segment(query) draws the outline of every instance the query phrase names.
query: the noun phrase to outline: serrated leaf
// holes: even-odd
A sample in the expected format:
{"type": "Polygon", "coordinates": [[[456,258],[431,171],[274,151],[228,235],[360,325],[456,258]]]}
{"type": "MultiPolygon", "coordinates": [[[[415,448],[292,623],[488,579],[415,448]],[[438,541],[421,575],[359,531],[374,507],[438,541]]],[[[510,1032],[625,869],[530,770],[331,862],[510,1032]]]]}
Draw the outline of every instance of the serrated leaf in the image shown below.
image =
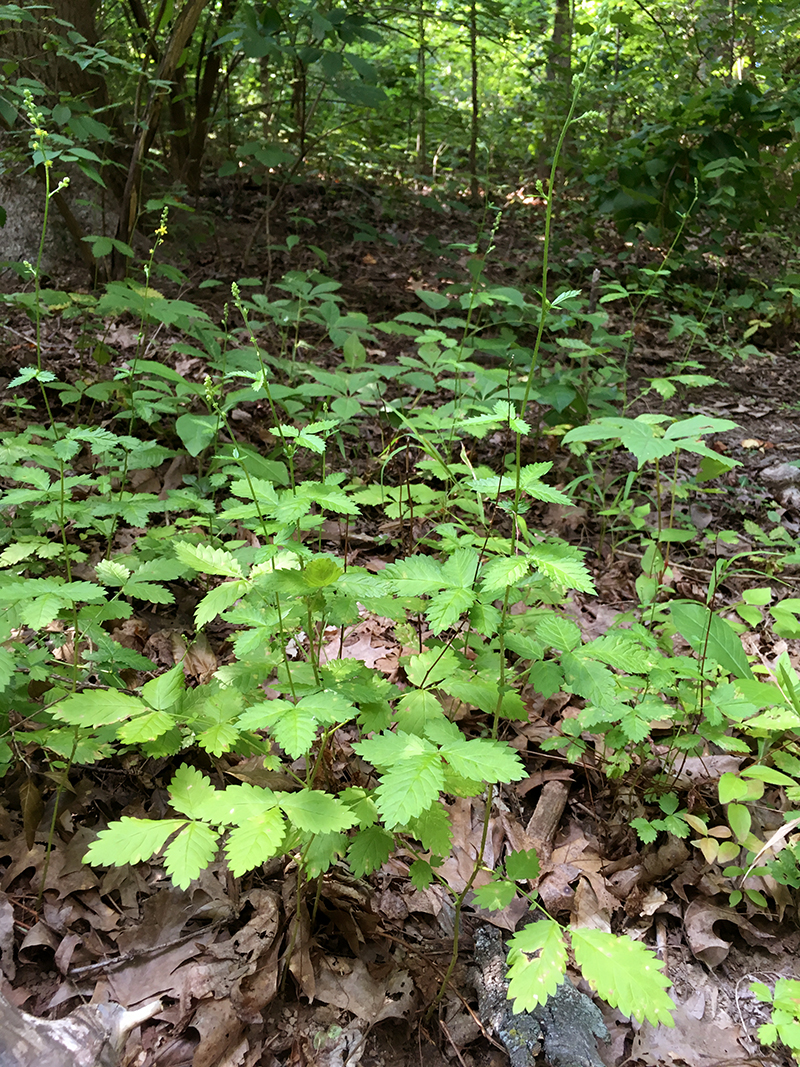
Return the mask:
{"type": "Polygon", "coordinates": [[[481,573],[482,591],[489,594],[503,590],[509,586],[513,586],[530,572],[532,561],[528,555],[508,557],[498,557],[493,559],[485,565],[481,573]]]}
{"type": "Polygon", "coordinates": [[[184,564],[201,573],[233,578],[242,578],[241,566],[232,554],[221,548],[215,548],[209,545],[193,545],[187,542],[177,542],[174,546],[176,556],[184,564]]]}
{"type": "Polygon", "coordinates": [[[383,776],[375,794],[375,801],[384,822],[388,829],[405,824],[422,813],[437,799],[444,786],[444,773],[438,749],[403,759],[390,768],[383,776]]]}
{"type": "Polygon", "coordinates": [[[401,596],[418,596],[435,592],[442,588],[443,583],[440,564],[430,557],[418,555],[388,565],[382,572],[381,577],[388,582],[392,591],[401,596]]]}
{"type": "Polygon", "coordinates": [[[459,588],[448,588],[442,592],[432,596],[425,613],[433,633],[438,635],[442,631],[455,625],[460,619],[463,614],[469,611],[475,600],[475,594],[471,589],[459,588]]]}
{"type": "Polygon", "coordinates": [[[453,829],[450,815],[440,803],[436,802],[417,817],[409,821],[406,828],[410,834],[420,841],[425,850],[439,856],[447,856],[451,851],[453,829]]]}
{"type": "Polygon", "coordinates": [[[72,695],[51,709],[51,714],[61,721],[69,724],[92,728],[119,722],[148,710],[147,706],[138,698],[113,690],[88,690],[72,695]]]}
{"type": "Polygon", "coordinates": [[[218,834],[205,823],[193,822],[188,824],[168,846],[164,855],[166,870],[174,884],[185,890],[189,885],[212,861],[217,853],[219,841],[218,834]]]}
{"type": "Polygon", "coordinates": [[[144,684],[141,691],[143,699],[154,709],[165,710],[171,707],[180,699],[185,689],[185,676],[182,664],[179,663],[157,677],[144,684]]]}
{"type": "Polygon", "coordinates": [[[219,585],[204,596],[198,604],[194,616],[195,626],[200,629],[234,604],[245,595],[250,587],[250,583],[244,579],[239,579],[219,585]]]}
{"type": "Polygon", "coordinates": [[[319,721],[310,708],[301,701],[294,705],[283,700],[262,705],[262,718],[261,725],[268,730],[273,738],[287,753],[292,759],[296,759],[309,751],[319,729],[319,721]]]}
{"type": "Polygon", "coordinates": [[[150,858],[161,849],[171,834],[187,824],[184,819],[167,819],[147,820],[122,816],[120,820],[99,833],[97,839],[91,843],[84,857],[84,862],[109,866],[119,866],[141,862],[150,858]]]}
{"type": "Polygon", "coordinates": [[[594,593],[596,589],[577,548],[560,541],[538,543],[529,549],[530,558],[537,569],[551,580],[562,586],[582,592],[594,593]]]}
{"type": "Polygon", "coordinates": [[[234,876],[238,877],[254,869],[274,856],[279,852],[285,836],[285,823],[281,811],[276,807],[242,822],[229,833],[225,847],[228,864],[234,876]]]}
{"type": "Polygon", "coordinates": [[[503,880],[493,880],[484,885],[474,887],[473,892],[476,906],[491,911],[501,910],[511,904],[517,894],[513,883],[503,880]]]}
{"type": "Polygon", "coordinates": [[[210,797],[216,796],[217,792],[208,777],[199,770],[187,764],[182,764],[175,773],[169,787],[171,803],[174,808],[191,818],[207,818],[205,809],[210,797]]]}
{"type": "Polygon", "coordinates": [[[445,718],[441,703],[433,691],[426,689],[414,689],[405,693],[398,702],[395,716],[400,731],[411,734],[424,734],[427,724],[445,718]]]}
{"type": "Polygon", "coordinates": [[[509,981],[508,998],[514,1000],[514,1012],[530,1011],[553,995],[566,973],[567,950],[563,932],[559,924],[551,920],[545,919],[531,924],[513,936],[509,942],[507,977],[509,981]]]}
{"type": "Polygon", "coordinates": [[[206,751],[217,757],[232,750],[240,736],[240,731],[229,722],[218,722],[197,734],[197,743],[206,751]]]}
{"type": "Polygon", "coordinates": [[[505,743],[485,738],[476,738],[450,743],[442,747],[441,753],[456,773],[468,779],[490,783],[518,781],[525,777],[526,772],[517,752],[505,743]]]}
{"type": "Polygon", "coordinates": [[[421,860],[416,860],[410,865],[409,872],[409,876],[412,883],[418,891],[422,891],[428,888],[434,882],[434,874],[433,869],[427,861],[421,860]]]}
{"type": "Polygon", "coordinates": [[[394,835],[377,825],[373,825],[360,830],[351,840],[347,853],[347,860],[355,877],[360,878],[376,870],[386,862],[391,854],[394,847],[394,835]]]}
{"type": "Polygon", "coordinates": [[[126,744],[137,744],[154,740],[173,728],[176,724],[175,719],[168,713],[161,711],[153,710],[122,724],[118,731],[118,739],[126,744]]]}
{"type": "Polygon", "coordinates": [[[519,850],[511,852],[505,859],[505,868],[507,876],[514,881],[531,880],[537,878],[540,872],[540,864],[538,855],[535,848],[527,850],[519,850]]]}
{"type": "Polygon", "coordinates": [[[672,984],[663,974],[655,954],[641,942],[598,929],[572,929],[570,933],[574,955],[583,975],[603,999],[626,1015],[656,1025],[675,1026],[671,1012],[676,1007],[665,990],[672,984]]]}
{"type": "Polygon", "coordinates": [[[551,647],[561,651],[568,652],[573,650],[581,644],[581,632],[576,623],[559,615],[551,614],[536,620],[535,625],[536,636],[547,647],[551,647]]]}
{"type": "Polygon", "coordinates": [[[453,674],[459,667],[459,661],[452,649],[448,648],[443,650],[434,649],[410,657],[403,661],[408,679],[414,685],[420,687],[431,687],[453,674]]]}
{"type": "Polygon", "coordinates": [[[298,829],[316,834],[332,834],[339,833],[352,827],[357,821],[355,814],[336,798],[317,790],[306,789],[294,794],[278,794],[278,804],[289,819],[298,829]]]}
{"type": "Polygon", "coordinates": [[[128,568],[121,563],[109,560],[101,559],[96,565],[95,570],[98,580],[106,585],[123,585],[130,578],[131,572],[128,568]]]}

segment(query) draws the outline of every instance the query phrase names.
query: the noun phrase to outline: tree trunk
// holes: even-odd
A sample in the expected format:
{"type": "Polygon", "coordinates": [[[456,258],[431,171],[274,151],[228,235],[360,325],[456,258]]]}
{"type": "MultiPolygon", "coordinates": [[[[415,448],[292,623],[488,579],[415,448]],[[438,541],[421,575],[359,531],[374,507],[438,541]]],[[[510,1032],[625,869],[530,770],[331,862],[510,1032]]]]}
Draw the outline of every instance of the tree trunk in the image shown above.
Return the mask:
{"type": "MultiPolygon", "coordinates": [[[[140,122],[140,130],[132,151],[120,211],[117,233],[118,240],[128,243],[134,230],[139,209],[139,198],[143,165],[155,138],[166,93],[164,87],[155,87],[152,91],[145,113],[140,122]]],[[[187,0],[177,18],[155,77],[157,82],[173,82],[183,52],[197,26],[202,11],[208,0],[187,0]]],[[[112,258],[112,272],[115,277],[125,276],[125,259],[115,252],[112,258]]]]}

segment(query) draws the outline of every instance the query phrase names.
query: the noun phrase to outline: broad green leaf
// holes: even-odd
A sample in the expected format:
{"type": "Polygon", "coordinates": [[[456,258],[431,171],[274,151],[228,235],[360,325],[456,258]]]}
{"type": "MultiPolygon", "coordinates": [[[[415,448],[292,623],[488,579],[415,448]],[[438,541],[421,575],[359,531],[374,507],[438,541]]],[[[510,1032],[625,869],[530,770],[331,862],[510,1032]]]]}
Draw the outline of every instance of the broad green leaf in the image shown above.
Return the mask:
{"type": "Polygon", "coordinates": [[[84,859],[86,863],[113,866],[122,866],[129,863],[135,864],[149,859],[162,848],[167,839],[175,832],[187,823],[182,819],[167,819],[147,820],[123,816],[120,820],[99,833],[97,839],[91,843],[84,859]]]}
{"type": "Polygon", "coordinates": [[[153,741],[174,727],[176,722],[173,716],[163,711],[153,710],[134,718],[122,724],[118,731],[118,737],[124,744],[136,744],[148,741],[153,741]]]}
{"type": "Polygon", "coordinates": [[[568,652],[573,650],[581,644],[581,632],[576,623],[559,615],[551,614],[535,620],[535,635],[547,647],[551,647],[561,651],[568,652]]]}
{"type": "Polygon", "coordinates": [[[671,1013],[675,1006],[666,991],[671,983],[662,973],[661,966],[654,953],[641,942],[598,929],[572,928],[570,934],[575,957],[584,977],[607,1003],[641,1022],[646,1020],[656,1027],[659,1023],[669,1027],[675,1025],[671,1013]]]}
{"type": "Polygon", "coordinates": [[[220,421],[216,415],[203,415],[191,413],[184,413],[175,420],[175,428],[189,455],[196,458],[216,437],[219,429],[220,421]]]}
{"type": "Polygon", "coordinates": [[[246,594],[250,587],[250,583],[244,579],[239,579],[219,585],[204,596],[197,605],[194,618],[195,626],[200,629],[234,604],[246,594]]]}
{"type": "Polygon", "coordinates": [[[424,734],[428,724],[444,718],[444,711],[439,700],[433,691],[428,689],[412,689],[404,694],[397,703],[396,716],[397,725],[401,731],[411,734],[424,734]]]}
{"type": "Polygon", "coordinates": [[[435,310],[441,310],[451,306],[451,302],[449,298],[438,292],[427,291],[419,289],[414,292],[426,305],[435,310]]]}
{"type": "Polygon", "coordinates": [[[381,573],[382,580],[388,582],[393,592],[401,596],[418,596],[432,593],[441,589],[444,583],[442,579],[441,565],[429,556],[418,555],[388,565],[381,573]]]}
{"type": "Polygon", "coordinates": [[[473,892],[476,906],[491,911],[501,910],[511,904],[516,895],[516,889],[513,883],[503,880],[496,880],[492,879],[487,884],[473,887],[473,892]]]}
{"type": "Polygon", "coordinates": [[[188,824],[168,846],[164,855],[166,870],[174,884],[185,890],[189,885],[211,862],[217,853],[219,842],[218,834],[205,823],[192,822],[188,824]]]}
{"type": "Polygon", "coordinates": [[[217,793],[209,778],[199,770],[187,764],[182,764],[175,773],[169,787],[171,803],[174,808],[191,818],[208,818],[207,809],[209,798],[216,797],[217,793]]]}
{"type": "Polygon", "coordinates": [[[537,878],[540,872],[540,864],[536,850],[532,848],[528,850],[513,851],[506,857],[505,868],[507,876],[514,881],[529,880],[537,878]]]}
{"type": "MultiPolygon", "coordinates": [[[[562,438],[566,444],[576,441],[619,440],[625,448],[634,454],[640,467],[646,462],[671,455],[677,447],[676,441],[664,440],[663,432],[652,417],[644,415],[634,419],[619,417],[605,417],[593,420],[590,424],[573,428],[562,438]]],[[[659,416],[657,421],[664,421],[667,416],[659,416]]]]}
{"type": "Polygon", "coordinates": [[[702,604],[691,602],[676,602],[671,605],[670,612],[675,626],[691,646],[695,653],[702,658],[708,656],[730,674],[738,678],[752,680],[753,675],[738,636],[732,627],[702,604]]]}
{"type": "Polygon", "coordinates": [[[215,548],[209,545],[193,545],[188,542],[177,542],[174,546],[176,556],[183,563],[201,573],[233,578],[242,578],[242,572],[241,565],[231,553],[222,548],[215,548]]]}
{"type": "Polygon", "coordinates": [[[468,612],[474,603],[475,595],[471,589],[461,588],[449,588],[442,592],[432,596],[425,613],[433,633],[438,635],[442,631],[455,625],[464,613],[468,612]]]}
{"type": "Polygon", "coordinates": [[[346,853],[348,842],[347,836],[342,833],[331,832],[311,835],[307,843],[303,845],[302,858],[303,869],[308,878],[316,878],[323,874],[346,853]]]}
{"type": "Polygon", "coordinates": [[[232,874],[237,878],[254,869],[277,854],[282,846],[285,834],[285,825],[283,815],[277,807],[243,821],[229,833],[225,846],[225,851],[232,874]]]}
{"type": "Polygon", "coordinates": [[[439,856],[447,856],[451,851],[453,827],[450,815],[439,802],[435,802],[418,816],[408,821],[406,829],[413,837],[420,841],[425,850],[439,856]]]}
{"type": "Polygon", "coordinates": [[[439,752],[435,750],[403,759],[392,766],[383,776],[375,794],[376,803],[387,828],[392,829],[420,815],[437,799],[444,786],[444,773],[439,752]]]}
{"type": "Polygon", "coordinates": [[[563,586],[582,592],[595,593],[595,587],[578,549],[561,541],[536,543],[529,550],[529,555],[534,566],[551,580],[563,586]]]}
{"type": "Polygon", "coordinates": [[[315,715],[301,701],[295,705],[290,704],[265,716],[265,725],[275,740],[287,753],[293,759],[297,759],[309,751],[317,733],[319,722],[315,715]]]}
{"type": "Polygon", "coordinates": [[[439,758],[438,750],[423,738],[398,731],[397,733],[386,732],[353,744],[354,750],[364,759],[381,771],[403,761],[413,760],[422,755],[433,753],[439,758]]]}
{"type": "Polygon", "coordinates": [[[433,687],[459,669],[460,663],[455,653],[449,648],[430,650],[403,660],[407,676],[413,685],[420,687],[433,687]]]}
{"type": "Polygon", "coordinates": [[[61,721],[69,724],[92,728],[121,721],[149,710],[141,699],[114,690],[87,690],[69,697],[51,709],[51,714],[61,721]]]}
{"type": "Polygon", "coordinates": [[[206,751],[217,757],[233,749],[240,735],[240,731],[229,722],[218,722],[197,734],[197,743],[206,751]]]}
{"type": "Polygon", "coordinates": [[[336,798],[317,790],[306,789],[294,794],[279,794],[278,799],[279,805],[291,822],[299,829],[315,834],[330,834],[339,833],[352,827],[357,821],[355,814],[336,798]]]}
{"type": "Polygon", "coordinates": [[[391,854],[394,847],[394,835],[377,825],[371,825],[357,832],[350,842],[347,853],[347,860],[355,877],[360,878],[376,870],[386,862],[391,854]]]}
{"type": "Polygon", "coordinates": [[[409,872],[409,876],[412,883],[418,891],[422,891],[428,888],[434,882],[434,874],[433,869],[428,861],[420,860],[416,860],[410,865],[409,872]]]}
{"type": "Polygon", "coordinates": [[[473,549],[463,548],[457,550],[450,555],[442,566],[441,575],[444,584],[449,587],[471,588],[479,573],[479,556],[473,549]]]}
{"type": "MultiPolygon", "coordinates": [[[[340,723],[342,724],[356,717],[358,710],[344,694],[329,688],[303,696],[298,704],[309,711],[321,722],[327,724],[340,723]]],[[[368,695],[373,696],[373,692],[368,695]]]]}
{"type": "Polygon", "coordinates": [[[321,588],[331,584],[343,573],[342,568],[332,559],[323,557],[312,560],[305,567],[303,575],[307,583],[314,588],[321,588]]]}
{"type": "Polygon", "coordinates": [[[168,709],[179,700],[185,689],[185,676],[182,663],[177,663],[176,665],[155,678],[145,683],[141,690],[142,696],[149,706],[162,711],[168,709]]]}
{"type": "Polygon", "coordinates": [[[718,791],[720,803],[725,804],[735,801],[741,800],[747,797],[749,792],[747,783],[743,781],[739,775],[730,772],[726,772],[722,774],[718,783],[718,791]]]}
{"type": "Polygon", "coordinates": [[[473,705],[488,714],[493,714],[497,709],[500,698],[498,685],[488,679],[473,675],[469,675],[463,670],[453,677],[441,680],[440,687],[443,691],[468,705],[473,705]]]}
{"type": "Polygon", "coordinates": [[[729,825],[737,842],[741,843],[746,841],[750,833],[752,822],[750,811],[745,805],[730,803],[727,809],[727,816],[729,825]]]}
{"type": "MultiPolygon", "coordinates": [[[[617,704],[615,697],[617,689],[615,677],[612,672],[589,657],[578,653],[569,652],[562,655],[561,662],[566,686],[570,692],[576,693],[600,708],[613,707],[617,704]]],[[[623,713],[631,710],[626,706],[618,708],[623,713]]]]}
{"type": "Polygon", "coordinates": [[[566,973],[567,951],[562,929],[557,922],[547,919],[530,924],[511,938],[509,942],[507,977],[509,981],[508,998],[514,1001],[514,1013],[532,1010],[554,993],[566,973]]]}
{"type": "Polygon", "coordinates": [[[476,738],[451,743],[441,748],[441,753],[455,771],[466,779],[490,783],[518,781],[525,777],[526,772],[517,752],[506,743],[484,738],[476,738]]]}
{"type": "Polygon", "coordinates": [[[529,573],[532,562],[531,558],[525,555],[510,557],[497,557],[491,560],[483,569],[481,575],[482,589],[485,593],[500,592],[508,586],[513,586],[529,573]]]}

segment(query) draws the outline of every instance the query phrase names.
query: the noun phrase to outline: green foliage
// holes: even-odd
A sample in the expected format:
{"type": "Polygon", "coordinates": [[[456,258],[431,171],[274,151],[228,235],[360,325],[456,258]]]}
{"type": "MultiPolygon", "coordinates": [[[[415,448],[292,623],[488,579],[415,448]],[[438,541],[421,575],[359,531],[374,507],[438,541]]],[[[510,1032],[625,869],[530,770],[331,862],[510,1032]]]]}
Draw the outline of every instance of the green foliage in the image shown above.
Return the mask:
{"type": "Polygon", "coordinates": [[[509,943],[509,997],[515,1001],[515,1011],[529,1011],[554,994],[566,971],[568,937],[581,973],[606,1001],[623,1013],[653,1024],[675,1025],[670,1011],[675,1007],[665,990],[671,983],[661,972],[654,954],[641,943],[597,929],[571,928],[568,933],[552,920],[544,919],[529,925],[512,937],[509,943]]]}
{"type": "Polygon", "coordinates": [[[758,1000],[772,1005],[772,1019],[770,1023],[760,1026],[758,1031],[759,1039],[764,1045],[773,1045],[779,1040],[789,1048],[795,1060],[800,1062],[800,982],[793,979],[778,978],[775,982],[774,993],[762,982],[752,982],[751,987],[758,1000]]]}

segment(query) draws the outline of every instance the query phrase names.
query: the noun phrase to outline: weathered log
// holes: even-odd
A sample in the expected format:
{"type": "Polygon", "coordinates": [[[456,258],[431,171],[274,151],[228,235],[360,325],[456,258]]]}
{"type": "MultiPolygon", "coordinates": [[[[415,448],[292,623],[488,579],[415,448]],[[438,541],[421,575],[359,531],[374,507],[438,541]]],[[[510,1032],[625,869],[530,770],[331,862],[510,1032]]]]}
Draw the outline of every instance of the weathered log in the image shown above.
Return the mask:
{"type": "Polygon", "coordinates": [[[65,1018],[52,1021],[41,1019],[24,1012],[12,1004],[0,992],[0,1067],[118,1067],[121,1052],[128,1034],[132,1029],[158,1012],[161,1006],[160,1001],[154,1001],[134,1011],[129,1011],[117,1004],[82,1005],[65,1018]]]}

